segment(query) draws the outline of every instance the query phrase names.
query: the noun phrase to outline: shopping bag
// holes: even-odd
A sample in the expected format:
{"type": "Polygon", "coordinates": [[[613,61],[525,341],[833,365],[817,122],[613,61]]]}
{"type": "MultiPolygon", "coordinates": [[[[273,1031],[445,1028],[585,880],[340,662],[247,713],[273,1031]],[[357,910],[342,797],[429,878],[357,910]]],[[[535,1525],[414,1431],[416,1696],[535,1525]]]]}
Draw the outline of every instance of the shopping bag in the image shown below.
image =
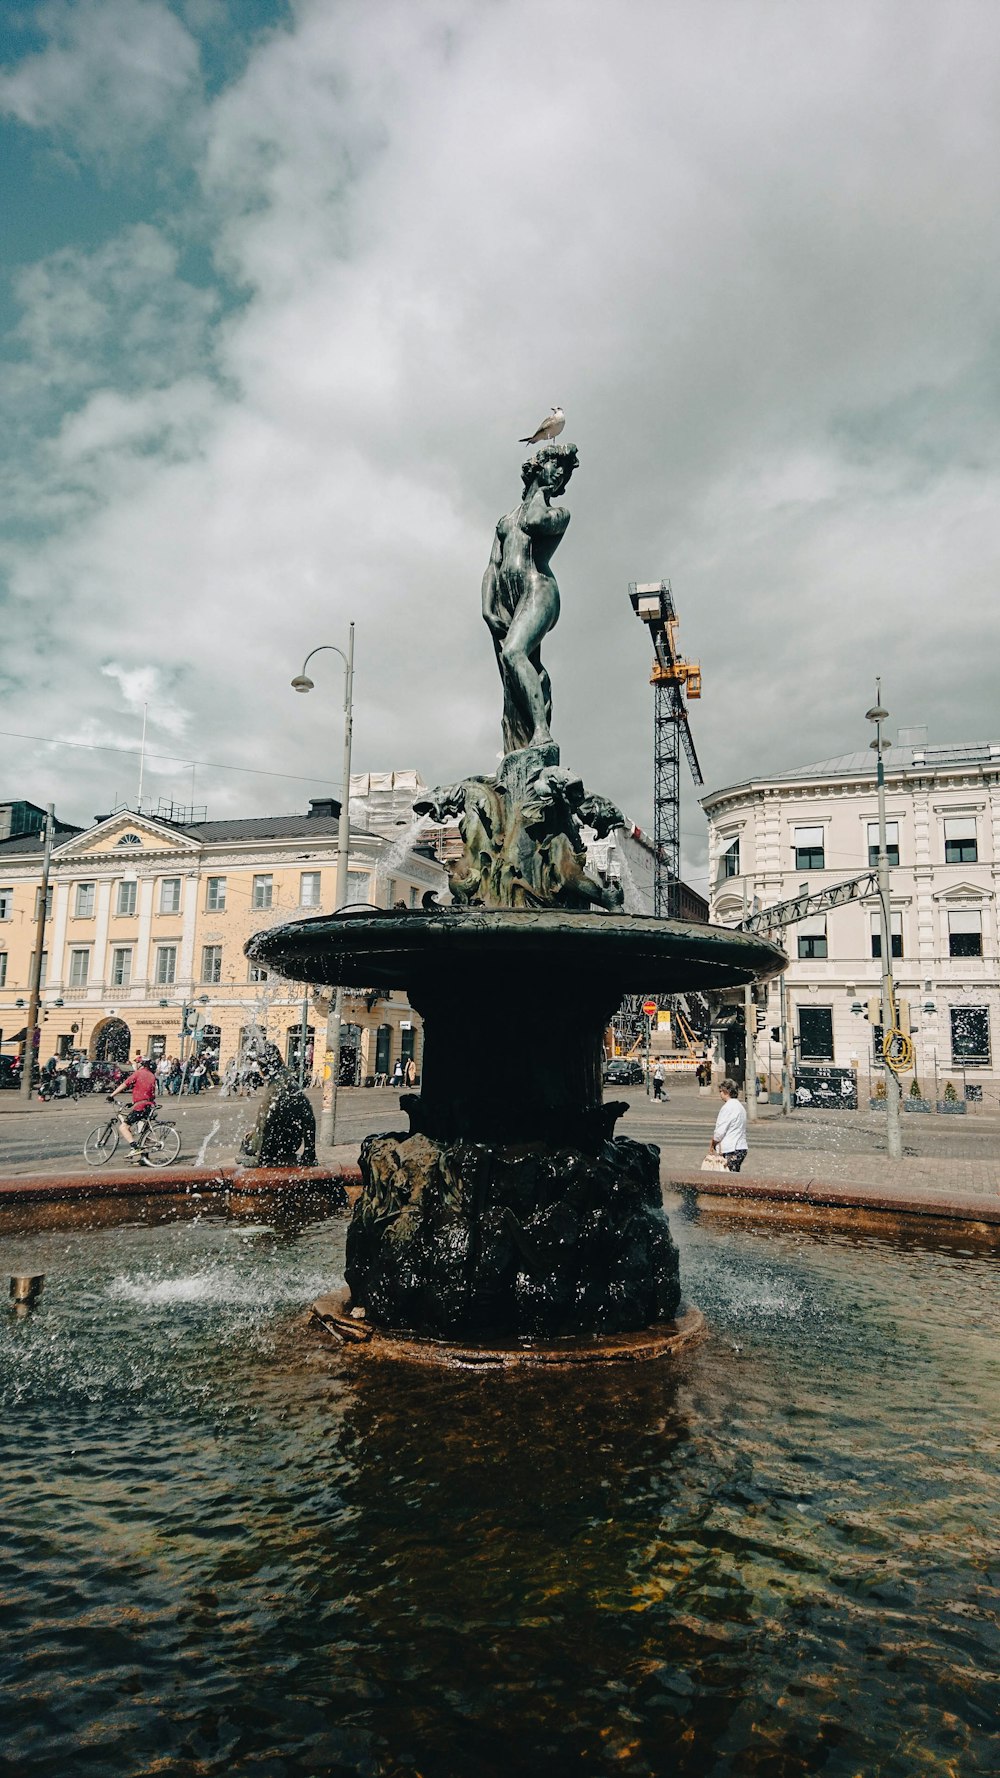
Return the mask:
{"type": "Polygon", "coordinates": [[[707,1172],[720,1172],[728,1170],[726,1160],[722,1154],[708,1153],[701,1162],[700,1170],[707,1172]]]}

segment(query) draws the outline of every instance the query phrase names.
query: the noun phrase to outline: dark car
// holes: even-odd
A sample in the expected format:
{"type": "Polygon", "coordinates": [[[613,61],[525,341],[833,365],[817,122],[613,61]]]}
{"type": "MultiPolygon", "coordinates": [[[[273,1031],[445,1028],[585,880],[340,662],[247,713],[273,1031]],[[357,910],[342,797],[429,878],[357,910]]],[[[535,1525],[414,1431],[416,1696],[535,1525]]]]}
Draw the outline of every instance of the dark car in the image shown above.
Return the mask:
{"type": "Polygon", "coordinates": [[[603,1077],[605,1083],[620,1086],[641,1085],[645,1079],[641,1062],[624,1058],[616,1058],[606,1062],[604,1066],[603,1077]]]}
{"type": "Polygon", "coordinates": [[[14,1057],[0,1055],[0,1090],[7,1088],[18,1088],[20,1084],[20,1070],[14,1057]]]}

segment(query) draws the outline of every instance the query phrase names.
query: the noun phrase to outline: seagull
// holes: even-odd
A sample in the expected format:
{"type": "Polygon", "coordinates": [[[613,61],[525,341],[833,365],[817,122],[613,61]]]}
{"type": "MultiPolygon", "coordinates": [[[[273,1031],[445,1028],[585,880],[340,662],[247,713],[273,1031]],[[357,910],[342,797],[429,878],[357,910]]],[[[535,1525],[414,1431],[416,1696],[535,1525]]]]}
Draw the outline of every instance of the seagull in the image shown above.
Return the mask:
{"type": "Polygon", "coordinates": [[[561,407],[552,407],[549,415],[538,427],[532,436],[520,439],[519,442],[531,445],[556,438],[563,430],[565,426],[565,417],[561,407]]]}

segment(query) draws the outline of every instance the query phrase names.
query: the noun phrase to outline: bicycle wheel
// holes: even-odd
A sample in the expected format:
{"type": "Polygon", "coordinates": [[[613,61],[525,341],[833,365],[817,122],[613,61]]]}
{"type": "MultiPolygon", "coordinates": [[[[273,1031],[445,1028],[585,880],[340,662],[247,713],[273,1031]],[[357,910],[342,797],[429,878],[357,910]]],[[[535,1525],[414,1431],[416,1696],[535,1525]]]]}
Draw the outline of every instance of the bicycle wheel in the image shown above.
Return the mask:
{"type": "Polygon", "coordinates": [[[148,1139],[144,1157],[147,1165],[168,1165],[177,1158],[180,1148],[180,1138],[175,1125],[165,1124],[156,1127],[148,1139]]]}
{"type": "Polygon", "coordinates": [[[119,1140],[119,1132],[117,1121],[113,1119],[104,1124],[100,1125],[90,1132],[85,1141],[83,1155],[90,1166],[99,1166],[105,1164],[109,1161],[117,1149],[119,1140]]]}

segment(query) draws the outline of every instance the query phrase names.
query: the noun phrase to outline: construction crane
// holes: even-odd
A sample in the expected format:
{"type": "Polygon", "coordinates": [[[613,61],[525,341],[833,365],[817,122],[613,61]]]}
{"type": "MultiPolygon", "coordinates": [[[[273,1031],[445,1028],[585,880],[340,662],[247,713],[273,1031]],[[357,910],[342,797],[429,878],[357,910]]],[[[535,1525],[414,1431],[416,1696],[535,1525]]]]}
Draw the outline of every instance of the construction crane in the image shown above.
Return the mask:
{"type": "Polygon", "coordinates": [[[680,657],[676,643],[677,616],[669,580],[652,583],[630,583],[629,594],[636,615],[648,626],[654,658],[650,682],[654,688],[654,914],[675,919],[680,913],[680,748],[682,744],[696,787],[704,782],[692,737],[685,700],[701,698],[701,667],[680,657]]]}

